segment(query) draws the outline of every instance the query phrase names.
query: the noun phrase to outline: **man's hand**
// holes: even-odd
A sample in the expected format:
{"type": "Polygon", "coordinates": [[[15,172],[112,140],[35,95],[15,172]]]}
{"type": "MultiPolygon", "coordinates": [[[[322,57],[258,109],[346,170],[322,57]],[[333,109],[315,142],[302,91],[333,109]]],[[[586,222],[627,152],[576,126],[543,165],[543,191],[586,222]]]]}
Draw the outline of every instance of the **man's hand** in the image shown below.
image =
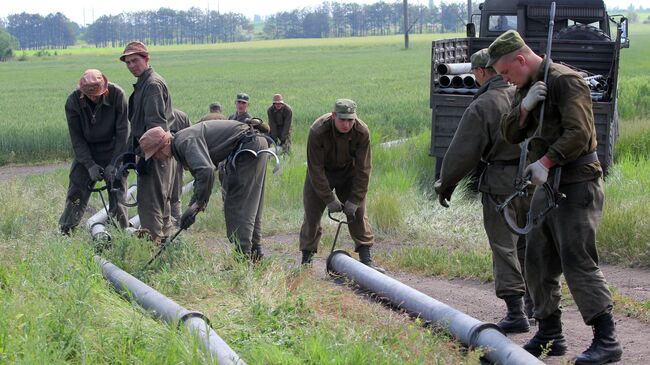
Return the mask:
{"type": "Polygon", "coordinates": [[[199,207],[197,203],[194,203],[188,207],[184,212],[181,217],[180,224],[180,228],[184,230],[186,230],[193,224],[194,224],[196,216],[197,215],[199,211],[199,207]]]}
{"type": "Polygon", "coordinates": [[[337,197],[335,197],[333,201],[327,204],[327,207],[330,213],[332,213],[341,212],[343,209],[344,208],[342,203],[339,201],[337,197]]]}
{"type": "Polygon", "coordinates": [[[102,167],[96,164],[93,165],[93,166],[88,169],[89,176],[92,181],[95,182],[99,181],[99,180],[103,179],[103,175],[104,171],[102,167]]]}
{"type": "Polygon", "coordinates": [[[104,169],[104,177],[107,179],[112,179],[114,174],[115,169],[114,165],[110,164],[104,169]]]}
{"type": "Polygon", "coordinates": [[[449,202],[454,191],[456,186],[452,186],[445,188],[442,187],[442,183],[441,180],[437,180],[434,184],[434,189],[438,195],[438,200],[441,206],[448,208],[449,206],[449,202]]]}
{"type": "Polygon", "coordinates": [[[348,218],[348,220],[353,220],[356,214],[357,208],[358,210],[359,205],[353,203],[348,200],[348,201],[345,202],[343,210],[345,214],[348,218]]]}
{"type": "Polygon", "coordinates": [[[555,164],[545,156],[544,156],[536,161],[528,165],[524,171],[524,176],[529,177],[532,184],[537,186],[542,185],[547,181],[548,177],[549,168],[555,164]]]}
{"type": "Polygon", "coordinates": [[[527,94],[523,99],[521,103],[522,108],[529,112],[535,108],[538,104],[546,99],[547,91],[547,86],[543,81],[539,81],[532,85],[527,94]]]}

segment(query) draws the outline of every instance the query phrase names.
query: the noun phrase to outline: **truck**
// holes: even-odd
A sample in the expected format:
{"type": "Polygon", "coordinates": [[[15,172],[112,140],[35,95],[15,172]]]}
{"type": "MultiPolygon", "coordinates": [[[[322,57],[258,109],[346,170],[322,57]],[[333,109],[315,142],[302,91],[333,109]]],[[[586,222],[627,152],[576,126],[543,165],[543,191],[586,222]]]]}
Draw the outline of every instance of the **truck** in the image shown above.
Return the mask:
{"type": "MultiPolygon", "coordinates": [[[[463,113],[473,99],[471,83],[452,84],[446,72],[469,61],[470,55],[488,46],[502,33],[510,29],[517,30],[531,49],[538,54],[546,53],[547,46],[551,0],[486,0],[479,5],[480,14],[473,14],[466,26],[466,37],[432,41],[431,57],[430,104],[432,111],[431,140],[429,155],[436,158],[435,178],[439,177],[442,160],[453,137],[463,113]],[[476,30],[474,18],[478,18],[478,36],[476,30]]],[[[551,58],[554,62],[561,62],[583,73],[586,82],[597,84],[596,90],[592,89],[592,98],[598,145],[597,153],[605,175],[613,162],[614,147],[618,134],[618,117],[617,104],[620,49],[629,47],[627,19],[621,15],[608,15],[603,0],[556,0],[556,9],[552,39],[551,58]]],[[[481,173],[479,165],[474,174],[481,173]]]]}

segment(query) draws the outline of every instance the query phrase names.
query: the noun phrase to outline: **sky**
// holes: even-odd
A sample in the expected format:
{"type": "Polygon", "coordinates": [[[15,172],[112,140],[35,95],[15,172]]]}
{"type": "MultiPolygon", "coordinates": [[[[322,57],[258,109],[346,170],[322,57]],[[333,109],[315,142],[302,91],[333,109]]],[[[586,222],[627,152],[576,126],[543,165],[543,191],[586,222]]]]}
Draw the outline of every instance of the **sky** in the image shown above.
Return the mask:
{"type": "MultiPolygon", "coordinates": [[[[177,10],[186,10],[193,6],[203,9],[218,10],[222,12],[232,12],[241,13],[252,19],[254,15],[268,15],[283,11],[288,11],[304,7],[317,7],[325,0],[173,0],[0,0],[0,17],[5,17],[10,14],[25,12],[30,13],[38,13],[44,16],[50,13],[60,12],[73,21],[81,25],[92,23],[96,19],[103,15],[114,15],[124,12],[131,12],[143,10],[156,10],[163,6],[177,10]]],[[[608,7],[626,7],[631,3],[638,4],[638,0],[605,0],[608,7]]],[[[375,3],[380,0],[340,0],[340,2],[353,2],[361,4],[375,3]]],[[[417,4],[428,5],[429,0],[410,0],[410,4],[417,4]]],[[[464,2],[467,0],[445,0],[449,2],[464,2]]],[[[439,4],[441,0],[434,0],[434,4],[439,4]]],[[[397,0],[383,0],[387,2],[399,1],[397,0]]]]}

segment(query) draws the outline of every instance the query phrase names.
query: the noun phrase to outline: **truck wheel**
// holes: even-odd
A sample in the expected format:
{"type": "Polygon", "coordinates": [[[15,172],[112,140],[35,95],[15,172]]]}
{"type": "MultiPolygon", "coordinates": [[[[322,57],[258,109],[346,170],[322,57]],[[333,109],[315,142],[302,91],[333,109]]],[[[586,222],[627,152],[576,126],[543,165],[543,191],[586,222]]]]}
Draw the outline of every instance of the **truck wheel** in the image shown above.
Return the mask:
{"type": "Polygon", "coordinates": [[[575,40],[582,40],[605,41],[610,41],[611,39],[608,35],[598,28],[588,25],[577,24],[562,29],[556,33],[555,37],[556,39],[575,40]]]}

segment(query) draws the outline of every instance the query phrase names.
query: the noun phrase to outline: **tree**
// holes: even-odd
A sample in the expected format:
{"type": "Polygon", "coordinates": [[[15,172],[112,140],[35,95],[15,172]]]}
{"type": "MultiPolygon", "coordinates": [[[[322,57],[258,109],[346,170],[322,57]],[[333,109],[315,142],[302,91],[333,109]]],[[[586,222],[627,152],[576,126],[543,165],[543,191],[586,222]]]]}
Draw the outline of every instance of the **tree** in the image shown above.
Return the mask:
{"type": "Polygon", "coordinates": [[[19,44],[16,38],[15,38],[2,27],[0,27],[0,62],[4,62],[14,57],[14,50],[18,48],[19,44]]]}

